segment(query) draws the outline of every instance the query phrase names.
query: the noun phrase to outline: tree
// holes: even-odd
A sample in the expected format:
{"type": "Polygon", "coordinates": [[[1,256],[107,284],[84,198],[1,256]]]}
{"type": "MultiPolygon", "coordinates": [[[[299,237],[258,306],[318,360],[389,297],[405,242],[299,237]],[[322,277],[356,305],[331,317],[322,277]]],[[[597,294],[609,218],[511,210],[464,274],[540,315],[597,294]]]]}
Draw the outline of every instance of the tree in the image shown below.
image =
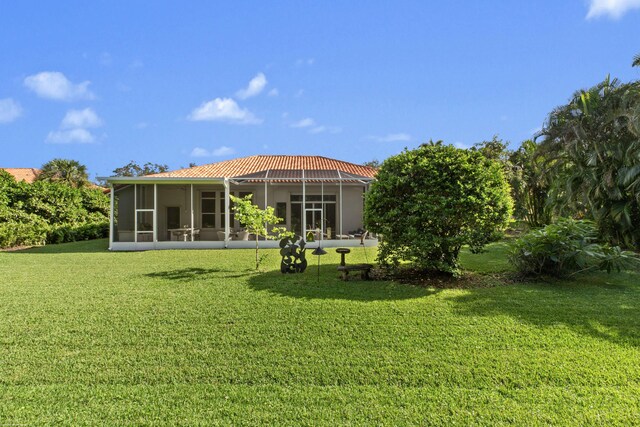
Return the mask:
{"type": "Polygon", "coordinates": [[[640,53],[636,55],[635,55],[633,59],[632,66],[635,67],[640,67],[640,53]]]}
{"type": "Polygon", "coordinates": [[[547,203],[550,186],[550,182],[544,168],[544,158],[537,154],[537,144],[532,140],[526,140],[521,145],[519,149],[511,153],[509,157],[511,172],[509,178],[514,204],[514,214],[516,218],[523,220],[531,227],[541,227],[551,222],[551,210],[547,203]]]}
{"type": "Polygon", "coordinates": [[[141,176],[165,172],[169,171],[169,167],[166,165],[158,164],[147,162],[143,166],[139,166],[136,162],[132,160],[127,164],[119,168],[114,169],[113,172],[115,176],[125,176],[130,177],[141,176]]]}
{"type": "Polygon", "coordinates": [[[486,157],[492,160],[498,161],[504,165],[506,171],[510,170],[510,158],[511,152],[508,148],[509,143],[501,140],[498,135],[494,135],[490,141],[484,141],[476,144],[470,149],[473,151],[478,151],[486,157]]]}
{"type": "Polygon", "coordinates": [[[380,167],[381,163],[379,160],[375,159],[362,163],[363,166],[367,166],[369,167],[376,168],[376,169],[380,167]]]}
{"type": "Polygon", "coordinates": [[[486,157],[478,151],[460,149],[438,142],[425,143],[415,150],[407,150],[384,161],[365,199],[365,223],[369,230],[383,236],[378,249],[378,261],[384,268],[397,268],[404,262],[422,270],[444,272],[456,275],[459,271],[458,256],[462,245],[470,245],[473,251],[479,251],[493,237],[494,233],[507,225],[512,209],[509,187],[501,164],[486,157]]]}
{"type": "Polygon", "coordinates": [[[539,146],[539,154],[544,156],[547,170],[552,178],[551,195],[556,211],[595,220],[601,236],[613,244],[640,249],[640,190],[640,82],[621,84],[618,80],[608,78],[590,89],[577,91],[568,103],[551,112],[540,135],[542,140],[539,146]]]}
{"type": "Polygon", "coordinates": [[[269,224],[277,224],[282,222],[282,218],[276,217],[274,208],[269,206],[265,209],[261,209],[256,205],[252,204],[252,195],[241,198],[230,195],[233,204],[232,208],[236,218],[246,231],[255,236],[255,252],[256,270],[258,270],[260,265],[259,248],[259,236],[268,239],[280,239],[286,237],[293,237],[293,233],[288,232],[284,227],[271,227],[271,235],[269,231],[269,224]]]}
{"type": "Polygon", "coordinates": [[[73,187],[77,188],[85,186],[89,184],[89,180],[86,167],[75,160],[64,159],[56,158],[46,163],[41,167],[41,171],[37,179],[41,181],[52,181],[65,183],[73,187]]]}

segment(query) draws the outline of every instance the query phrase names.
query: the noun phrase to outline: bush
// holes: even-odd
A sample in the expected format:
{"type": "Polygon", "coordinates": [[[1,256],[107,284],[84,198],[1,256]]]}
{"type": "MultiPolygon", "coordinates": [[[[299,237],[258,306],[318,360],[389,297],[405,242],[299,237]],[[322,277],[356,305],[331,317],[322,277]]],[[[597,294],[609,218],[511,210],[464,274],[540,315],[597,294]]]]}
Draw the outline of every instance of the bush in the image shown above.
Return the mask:
{"type": "Polygon", "coordinates": [[[510,261],[521,274],[532,276],[548,275],[558,277],[570,275],[592,270],[617,271],[637,265],[637,259],[634,253],[623,251],[619,248],[596,242],[597,228],[593,222],[568,219],[561,219],[556,223],[530,232],[515,241],[511,246],[509,256],[510,261]]]}
{"type": "Polygon", "coordinates": [[[108,232],[109,198],[98,189],[84,188],[73,188],[63,183],[40,181],[30,184],[23,182],[16,182],[12,176],[0,170],[0,247],[8,247],[24,245],[38,245],[46,243],[58,243],[106,237],[108,232]]]}
{"type": "Polygon", "coordinates": [[[494,160],[489,159],[480,152],[461,149],[437,143],[430,142],[414,150],[407,150],[384,161],[377,173],[377,177],[366,197],[365,212],[365,221],[369,230],[384,236],[378,247],[378,260],[382,267],[395,268],[405,261],[415,268],[457,274],[459,270],[458,255],[462,245],[470,245],[473,251],[480,251],[485,244],[496,236],[496,232],[505,227],[511,214],[512,204],[502,166],[494,160]]]}

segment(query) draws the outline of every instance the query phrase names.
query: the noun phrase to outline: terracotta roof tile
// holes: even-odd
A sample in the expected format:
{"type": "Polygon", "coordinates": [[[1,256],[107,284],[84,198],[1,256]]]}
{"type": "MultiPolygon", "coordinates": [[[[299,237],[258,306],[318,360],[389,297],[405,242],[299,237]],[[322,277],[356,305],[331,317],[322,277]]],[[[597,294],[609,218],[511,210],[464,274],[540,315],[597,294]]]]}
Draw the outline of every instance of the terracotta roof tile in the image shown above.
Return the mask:
{"type": "Polygon", "coordinates": [[[351,174],[373,178],[377,169],[370,167],[320,156],[288,155],[255,155],[252,156],[187,168],[169,172],[147,175],[149,177],[182,177],[195,178],[199,177],[208,178],[229,178],[252,174],[268,170],[337,170],[351,174]]]}
{"type": "Polygon", "coordinates": [[[0,168],[0,169],[5,171],[14,176],[17,182],[24,181],[28,183],[33,183],[36,179],[41,170],[34,168],[0,168]]]}

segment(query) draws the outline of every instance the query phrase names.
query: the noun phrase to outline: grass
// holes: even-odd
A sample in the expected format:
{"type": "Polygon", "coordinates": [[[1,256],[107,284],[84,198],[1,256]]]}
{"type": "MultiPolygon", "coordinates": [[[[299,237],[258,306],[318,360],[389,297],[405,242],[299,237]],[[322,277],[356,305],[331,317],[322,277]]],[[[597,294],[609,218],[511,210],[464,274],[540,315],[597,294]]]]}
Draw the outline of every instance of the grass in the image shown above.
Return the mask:
{"type": "MultiPolygon", "coordinates": [[[[416,425],[631,425],[640,423],[640,274],[596,274],[570,281],[500,284],[497,273],[509,270],[501,243],[482,255],[462,254],[462,265],[495,281],[495,286],[464,289],[436,289],[381,282],[339,281],[335,269],[340,257],[332,249],[324,258],[318,283],[314,261],[304,275],[280,275],[277,251],[267,251],[266,272],[252,272],[252,250],[158,251],[131,253],[106,253],[104,240],[51,246],[0,255],[0,425],[259,425],[416,425]]],[[[371,261],[374,251],[357,249],[347,256],[348,262],[371,261]]]]}

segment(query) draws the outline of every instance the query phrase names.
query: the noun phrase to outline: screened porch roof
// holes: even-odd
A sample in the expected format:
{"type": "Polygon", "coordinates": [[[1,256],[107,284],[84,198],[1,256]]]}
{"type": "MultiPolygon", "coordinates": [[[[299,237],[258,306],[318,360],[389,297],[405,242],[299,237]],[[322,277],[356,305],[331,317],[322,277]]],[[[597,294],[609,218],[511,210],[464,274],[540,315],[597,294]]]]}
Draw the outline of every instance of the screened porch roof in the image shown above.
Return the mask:
{"type": "Polygon", "coordinates": [[[239,183],[247,182],[254,183],[262,182],[281,183],[299,183],[303,182],[312,183],[329,182],[358,183],[365,184],[372,181],[375,178],[350,173],[336,169],[326,169],[322,170],[314,169],[269,169],[261,171],[230,178],[230,182],[239,183]]]}

